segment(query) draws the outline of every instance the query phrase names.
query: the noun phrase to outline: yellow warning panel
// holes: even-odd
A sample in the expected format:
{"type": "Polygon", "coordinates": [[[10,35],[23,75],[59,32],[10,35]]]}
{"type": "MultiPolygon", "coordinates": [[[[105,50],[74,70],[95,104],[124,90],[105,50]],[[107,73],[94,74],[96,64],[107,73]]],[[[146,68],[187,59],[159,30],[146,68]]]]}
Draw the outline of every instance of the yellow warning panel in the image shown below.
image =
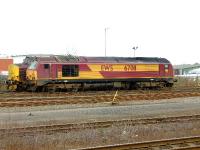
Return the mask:
{"type": "Polygon", "coordinates": [[[19,66],[12,64],[8,66],[8,80],[17,81],[19,81],[19,66]]]}
{"type": "Polygon", "coordinates": [[[32,80],[37,80],[37,71],[36,70],[28,69],[27,68],[26,75],[27,79],[32,80]]]}

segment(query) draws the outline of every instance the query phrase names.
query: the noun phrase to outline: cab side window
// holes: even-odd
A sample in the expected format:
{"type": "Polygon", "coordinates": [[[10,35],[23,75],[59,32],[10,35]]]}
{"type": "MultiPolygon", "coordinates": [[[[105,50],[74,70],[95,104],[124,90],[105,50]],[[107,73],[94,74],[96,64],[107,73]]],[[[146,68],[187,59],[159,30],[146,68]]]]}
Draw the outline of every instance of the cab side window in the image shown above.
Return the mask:
{"type": "Polygon", "coordinates": [[[65,77],[75,77],[79,76],[79,66],[77,65],[62,65],[62,76],[65,77]]]}
{"type": "Polygon", "coordinates": [[[169,65],[165,64],[164,67],[165,69],[169,69],[169,65]]]}
{"type": "Polygon", "coordinates": [[[49,64],[44,64],[44,69],[49,69],[49,64]]]}

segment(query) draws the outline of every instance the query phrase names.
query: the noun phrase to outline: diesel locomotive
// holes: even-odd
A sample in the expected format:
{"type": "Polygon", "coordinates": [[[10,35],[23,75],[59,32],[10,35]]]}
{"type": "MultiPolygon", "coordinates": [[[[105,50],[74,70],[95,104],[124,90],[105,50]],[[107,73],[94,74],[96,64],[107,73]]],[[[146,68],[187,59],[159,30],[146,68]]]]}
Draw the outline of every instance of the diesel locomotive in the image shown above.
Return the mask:
{"type": "Polygon", "coordinates": [[[82,56],[62,55],[34,56],[32,55],[25,58],[22,64],[18,65],[9,65],[9,72],[8,83],[17,86],[17,90],[45,91],[54,91],[60,89],[84,89],[93,88],[97,89],[103,87],[117,88],[128,89],[136,88],[153,87],[172,87],[174,80],[173,69],[172,65],[168,60],[164,58],[152,57],[86,57],[82,56]]]}

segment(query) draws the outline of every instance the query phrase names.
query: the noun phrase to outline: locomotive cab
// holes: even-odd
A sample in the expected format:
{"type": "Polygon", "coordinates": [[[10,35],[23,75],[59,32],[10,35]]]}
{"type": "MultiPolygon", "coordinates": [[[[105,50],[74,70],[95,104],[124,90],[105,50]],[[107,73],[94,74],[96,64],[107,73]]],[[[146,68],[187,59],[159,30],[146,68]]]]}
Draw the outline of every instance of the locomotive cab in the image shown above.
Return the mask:
{"type": "Polygon", "coordinates": [[[35,61],[33,62],[29,65],[29,66],[26,71],[26,79],[29,80],[37,80],[37,62],[35,61]]]}

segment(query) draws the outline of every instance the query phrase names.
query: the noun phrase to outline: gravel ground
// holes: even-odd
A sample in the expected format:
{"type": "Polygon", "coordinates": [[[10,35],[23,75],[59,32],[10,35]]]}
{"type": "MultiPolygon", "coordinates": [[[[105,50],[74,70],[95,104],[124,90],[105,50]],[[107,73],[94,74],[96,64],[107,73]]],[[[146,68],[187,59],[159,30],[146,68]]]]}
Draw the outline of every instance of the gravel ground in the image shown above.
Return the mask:
{"type": "Polygon", "coordinates": [[[8,108],[0,108],[0,127],[23,126],[54,123],[64,122],[69,123],[75,122],[79,122],[107,120],[122,119],[136,118],[159,117],[174,116],[181,115],[185,115],[200,114],[200,97],[193,97],[189,98],[180,98],[163,100],[145,101],[138,101],[122,103],[117,104],[113,105],[110,103],[95,104],[85,105],[66,105],[46,106],[40,107],[8,108]]]}

